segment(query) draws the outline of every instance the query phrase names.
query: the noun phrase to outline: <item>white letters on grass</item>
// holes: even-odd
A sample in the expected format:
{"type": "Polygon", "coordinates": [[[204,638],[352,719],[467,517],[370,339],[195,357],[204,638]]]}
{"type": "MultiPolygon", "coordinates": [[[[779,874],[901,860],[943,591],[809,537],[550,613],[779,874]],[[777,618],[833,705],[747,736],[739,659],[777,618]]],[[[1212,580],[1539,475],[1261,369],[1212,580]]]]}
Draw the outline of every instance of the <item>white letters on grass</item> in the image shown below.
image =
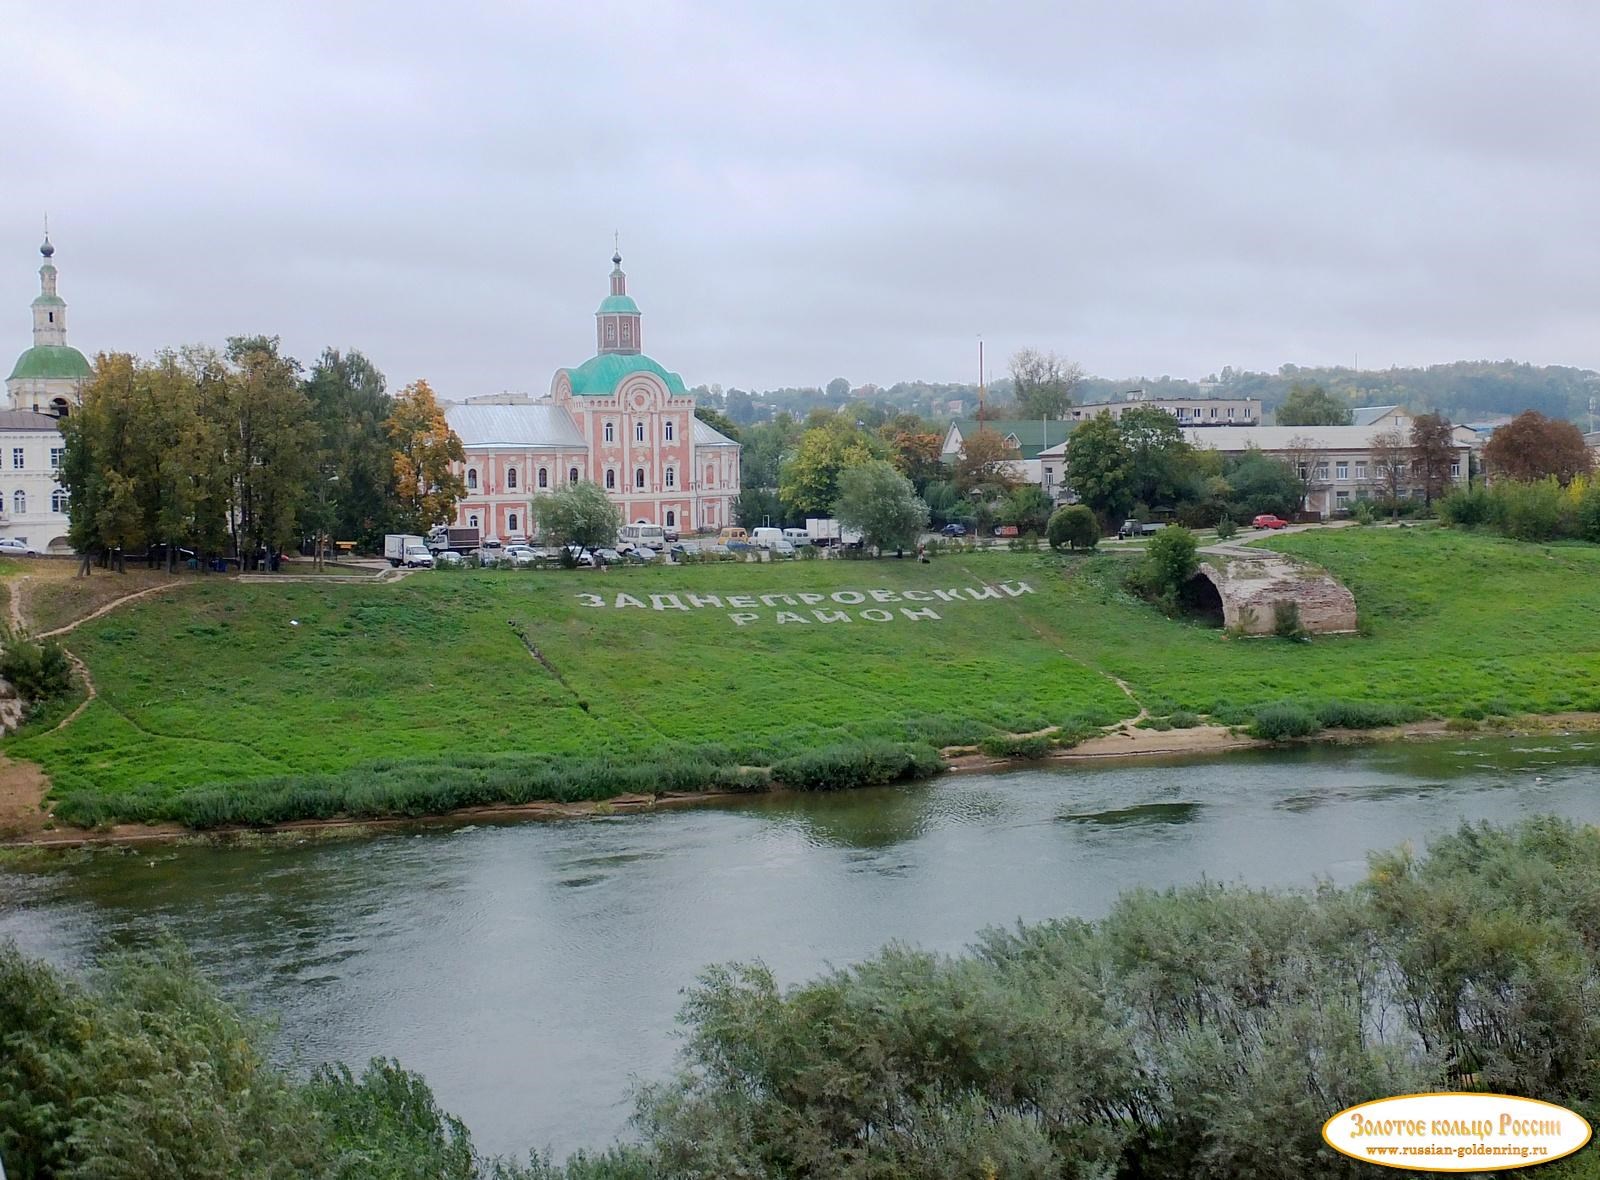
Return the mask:
{"type": "MultiPolygon", "coordinates": [[[[1035,592],[1025,580],[978,587],[893,591],[886,589],[838,591],[828,595],[809,592],[760,594],[758,604],[769,609],[779,605],[807,607],[811,610],[777,610],[774,615],[755,609],[759,598],[751,595],[698,595],[685,592],[649,595],[649,609],[656,611],[672,610],[689,612],[703,609],[742,608],[727,613],[734,626],[743,627],[770,621],[778,625],[813,625],[865,621],[883,623],[894,621],[940,621],[941,615],[931,608],[914,609],[902,606],[894,610],[876,607],[859,610],[853,615],[847,610],[818,609],[818,604],[830,601],[841,606],[859,606],[869,601],[884,604],[907,602],[969,602],[1000,601],[1035,592]]],[[[600,609],[646,609],[645,603],[632,596],[620,593],[610,602],[601,594],[581,593],[576,596],[581,606],[600,609]]]]}

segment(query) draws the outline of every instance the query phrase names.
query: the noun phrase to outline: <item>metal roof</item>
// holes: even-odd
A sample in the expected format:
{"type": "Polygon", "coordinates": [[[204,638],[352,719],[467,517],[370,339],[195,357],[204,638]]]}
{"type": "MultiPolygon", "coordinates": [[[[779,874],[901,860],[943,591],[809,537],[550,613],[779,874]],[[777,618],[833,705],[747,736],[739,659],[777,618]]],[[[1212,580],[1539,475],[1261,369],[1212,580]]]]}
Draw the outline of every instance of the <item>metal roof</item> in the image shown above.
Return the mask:
{"type": "Polygon", "coordinates": [[[467,447],[587,449],[587,444],[575,421],[565,408],[546,404],[498,405],[474,405],[454,404],[445,409],[447,423],[467,447]]]}
{"type": "Polygon", "coordinates": [[[697,447],[710,446],[739,446],[740,444],[724,435],[697,417],[694,420],[692,443],[697,447]]]}
{"type": "Polygon", "coordinates": [[[1385,405],[1383,406],[1368,406],[1352,408],[1352,425],[1358,427],[1371,426],[1380,419],[1401,408],[1399,405],[1385,405]]]}
{"type": "Polygon", "coordinates": [[[0,410],[0,431],[60,431],[60,420],[52,415],[25,410],[0,410]]]}

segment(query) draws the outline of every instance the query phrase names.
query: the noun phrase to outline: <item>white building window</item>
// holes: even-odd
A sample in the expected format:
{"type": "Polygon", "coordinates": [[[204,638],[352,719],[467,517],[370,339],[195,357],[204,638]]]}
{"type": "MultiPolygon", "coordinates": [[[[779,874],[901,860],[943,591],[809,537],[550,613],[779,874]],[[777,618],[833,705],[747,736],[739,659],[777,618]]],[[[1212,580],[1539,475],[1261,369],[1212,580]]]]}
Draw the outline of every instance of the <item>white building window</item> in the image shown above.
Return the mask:
{"type": "Polygon", "coordinates": [[[25,465],[24,460],[24,449],[20,447],[12,449],[12,465],[13,469],[23,469],[25,465]]]}
{"type": "Polygon", "coordinates": [[[1365,480],[1368,476],[1368,464],[1363,461],[1357,461],[1355,469],[1355,475],[1357,480],[1365,480]]]}
{"type": "Polygon", "coordinates": [[[669,466],[665,469],[664,478],[664,484],[666,488],[675,488],[676,484],[675,479],[675,468],[669,466]]]}
{"type": "Polygon", "coordinates": [[[64,489],[58,487],[52,490],[51,501],[51,511],[58,514],[68,512],[68,496],[64,489]]]}
{"type": "Polygon", "coordinates": [[[664,441],[669,442],[674,441],[674,424],[670,419],[664,422],[664,441]]]}
{"type": "Polygon", "coordinates": [[[1459,461],[1453,461],[1450,466],[1450,474],[1452,479],[1459,479],[1461,474],[1461,466],[1459,461]]]}
{"type": "Polygon", "coordinates": [[[1320,481],[1328,481],[1329,469],[1327,463],[1319,463],[1316,468],[1316,474],[1315,478],[1320,481]]]}
{"type": "Polygon", "coordinates": [[[51,470],[57,470],[60,468],[65,448],[55,447],[50,449],[50,466],[51,470]]]}
{"type": "Polygon", "coordinates": [[[13,495],[12,503],[14,513],[19,514],[25,514],[27,510],[26,499],[26,493],[22,490],[17,490],[13,495]]]}
{"type": "Polygon", "coordinates": [[[612,444],[615,440],[614,422],[608,421],[604,425],[604,441],[612,444]]]}
{"type": "Polygon", "coordinates": [[[1335,464],[1336,478],[1340,481],[1347,481],[1349,477],[1349,465],[1347,461],[1340,461],[1335,464]]]}
{"type": "Polygon", "coordinates": [[[1234,407],[1227,407],[1227,416],[1230,420],[1234,417],[1235,411],[1234,407]]]}
{"type": "Polygon", "coordinates": [[[645,426],[644,422],[640,421],[635,423],[635,437],[636,441],[641,443],[645,441],[645,426]]]}

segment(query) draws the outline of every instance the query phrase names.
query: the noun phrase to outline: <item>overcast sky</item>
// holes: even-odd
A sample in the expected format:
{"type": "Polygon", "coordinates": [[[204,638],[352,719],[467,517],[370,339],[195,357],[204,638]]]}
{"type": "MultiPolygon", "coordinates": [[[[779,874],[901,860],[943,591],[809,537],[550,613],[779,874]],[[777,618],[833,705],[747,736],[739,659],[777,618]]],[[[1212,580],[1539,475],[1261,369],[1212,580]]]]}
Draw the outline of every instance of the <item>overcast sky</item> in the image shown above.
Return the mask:
{"type": "Polygon", "coordinates": [[[1600,368],[1600,8],[1590,3],[1159,4],[607,3],[58,4],[0,1],[0,345],[26,347],[42,219],[48,213],[77,347],[139,351],[263,331],[306,361],[327,345],[364,350],[397,386],[422,375],[445,397],[548,388],[553,370],[589,357],[616,229],[643,319],[646,350],[690,381],[745,387],[974,378],[980,333],[996,377],[1018,346],[1055,350],[1103,376],[1202,376],[1223,368],[1356,362],[1371,367],[1489,357],[1600,368]]]}

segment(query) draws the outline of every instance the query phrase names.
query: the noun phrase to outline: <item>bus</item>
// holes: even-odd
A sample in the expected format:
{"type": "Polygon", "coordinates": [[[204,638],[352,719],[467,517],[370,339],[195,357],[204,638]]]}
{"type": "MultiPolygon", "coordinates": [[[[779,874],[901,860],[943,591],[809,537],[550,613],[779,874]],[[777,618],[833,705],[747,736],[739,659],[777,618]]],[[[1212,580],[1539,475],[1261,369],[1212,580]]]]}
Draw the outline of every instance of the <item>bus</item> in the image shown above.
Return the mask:
{"type": "Polygon", "coordinates": [[[663,526],[641,522],[636,524],[625,526],[619,530],[619,543],[643,546],[659,552],[665,548],[665,534],[663,526]]]}

